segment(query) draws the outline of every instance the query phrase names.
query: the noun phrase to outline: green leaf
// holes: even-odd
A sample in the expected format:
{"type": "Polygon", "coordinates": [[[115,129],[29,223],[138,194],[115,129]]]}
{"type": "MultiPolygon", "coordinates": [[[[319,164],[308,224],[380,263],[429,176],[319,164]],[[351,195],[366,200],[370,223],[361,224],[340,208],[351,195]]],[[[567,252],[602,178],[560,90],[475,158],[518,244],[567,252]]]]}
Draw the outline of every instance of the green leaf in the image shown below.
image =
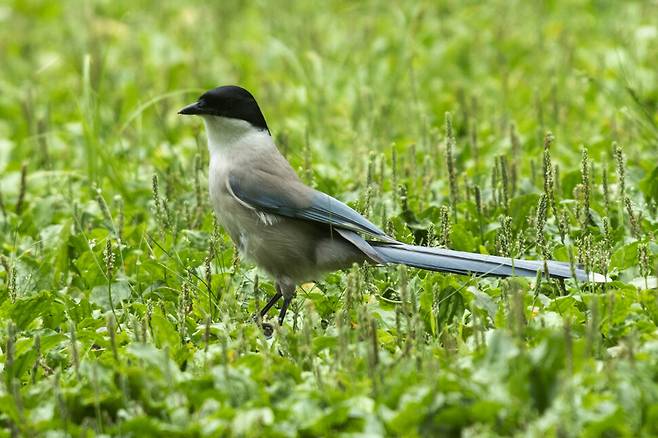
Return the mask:
{"type": "Polygon", "coordinates": [[[151,317],[151,326],[153,330],[153,336],[157,347],[161,348],[165,346],[174,347],[178,347],[181,342],[178,331],[171,321],[162,312],[160,308],[155,308],[151,317]]]}
{"type": "Polygon", "coordinates": [[[106,285],[97,286],[92,289],[89,297],[89,301],[105,310],[111,310],[110,299],[110,293],[111,295],[111,299],[115,309],[124,301],[130,298],[131,292],[128,282],[113,282],[111,288],[111,289],[106,285]]]}
{"type": "Polygon", "coordinates": [[[622,247],[615,251],[612,255],[610,263],[610,268],[616,268],[620,270],[624,270],[637,265],[637,254],[638,242],[633,242],[622,247]]]}
{"type": "Polygon", "coordinates": [[[19,330],[27,329],[29,325],[39,318],[48,318],[55,317],[57,321],[62,315],[63,306],[51,293],[44,291],[28,297],[22,297],[18,299],[13,304],[6,300],[0,308],[0,314],[5,319],[11,319],[19,330]]]}
{"type": "Polygon", "coordinates": [[[657,166],[640,181],[639,186],[643,193],[647,199],[653,200],[654,203],[658,203],[658,166],[657,166]]]}

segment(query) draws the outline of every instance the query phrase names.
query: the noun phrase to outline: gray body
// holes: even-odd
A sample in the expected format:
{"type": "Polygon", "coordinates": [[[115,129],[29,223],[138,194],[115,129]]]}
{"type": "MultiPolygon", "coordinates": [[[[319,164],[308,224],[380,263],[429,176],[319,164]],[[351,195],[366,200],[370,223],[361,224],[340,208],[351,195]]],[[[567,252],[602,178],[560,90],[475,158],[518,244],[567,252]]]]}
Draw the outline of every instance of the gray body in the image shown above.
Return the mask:
{"type": "Polygon", "coordinates": [[[283,183],[301,208],[309,205],[315,194],[313,190],[303,184],[287,161],[276,148],[268,132],[253,130],[246,121],[203,116],[207,127],[210,156],[209,179],[210,199],[218,221],[225,229],[242,255],[253,262],[277,281],[284,295],[294,294],[295,286],[299,283],[316,279],[323,273],[344,268],[366,260],[364,253],[337,233],[327,224],[268,213],[235,195],[235,182],[240,180],[241,188],[276,189],[283,183]]]}
{"type": "Polygon", "coordinates": [[[210,156],[209,181],[210,198],[218,221],[226,230],[242,255],[253,262],[276,280],[277,294],[261,312],[263,316],[281,296],[285,300],[278,320],[281,324],[298,283],[317,279],[326,272],[350,267],[353,263],[402,264],[423,269],[461,274],[479,274],[485,276],[536,276],[539,271],[556,278],[574,277],[580,280],[607,281],[606,277],[588,273],[563,262],[522,260],[404,244],[395,240],[345,204],[303,184],[287,161],[278,151],[260,110],[252,95],[242,88],[230,86],[217,88],[206,93],[195,103],[181,110],[181,114],[199,114],[205,122],[210,156]]]}

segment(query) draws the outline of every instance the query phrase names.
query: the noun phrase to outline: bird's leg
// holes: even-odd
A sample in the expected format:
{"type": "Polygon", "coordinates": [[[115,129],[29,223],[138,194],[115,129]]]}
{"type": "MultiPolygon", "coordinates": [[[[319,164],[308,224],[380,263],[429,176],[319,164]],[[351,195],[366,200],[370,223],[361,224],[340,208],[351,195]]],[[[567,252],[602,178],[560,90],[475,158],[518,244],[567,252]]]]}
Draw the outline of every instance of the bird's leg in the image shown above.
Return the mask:
{"type": "Polygon", "coordinates": [[[279,285],[277,283],[276,288],[276,293],[265,305],[260,311],[260,314],[261,318],[265,316],[274,305],[280,300],[283,295],[280,291],[279,285]]]}
{"type": "Polygon", "coordinates": [[[281,299],[283,295],[280,286],[277,282],[275,285],[276,290],[276,294],[271,298],[259,312],[259,318],[258,315],[254,315],[253,319],[261,326],[266,337],[266,338],[270,338],[273,334],[274,330],[273,326],[269,323],[261,321],[262,319],[277,302],[281,299]]]}
{"type": "Polygon", "coordinates": [[[291,302],[295,295],[296,288],[294,284],[290,284],[280,283],[280,289],[282,293],[284,301],[279,314],[278,318],[279,326],[282,326],[289,306],[291,302]]]}
{"type": "Polygon", "coordinates": [[[293,297],[284,297],[283,305],[282,305],[278,318],[279,325],[282,326],[289,306],[291,302],[293,297]]]}

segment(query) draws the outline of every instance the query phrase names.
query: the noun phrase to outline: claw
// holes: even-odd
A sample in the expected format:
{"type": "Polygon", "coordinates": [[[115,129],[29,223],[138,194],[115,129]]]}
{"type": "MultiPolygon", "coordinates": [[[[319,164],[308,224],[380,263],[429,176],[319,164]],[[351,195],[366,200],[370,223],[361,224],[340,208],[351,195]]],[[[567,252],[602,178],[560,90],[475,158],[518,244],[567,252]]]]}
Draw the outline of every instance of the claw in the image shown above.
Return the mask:
{"type": "Polygon", "coordinates": [[[270,339],[272,336],[274,332],[274,327],[272,324],[268,323],[262,323],[261,327],[263,331],[264,335],[266,339],[270,339]]]}

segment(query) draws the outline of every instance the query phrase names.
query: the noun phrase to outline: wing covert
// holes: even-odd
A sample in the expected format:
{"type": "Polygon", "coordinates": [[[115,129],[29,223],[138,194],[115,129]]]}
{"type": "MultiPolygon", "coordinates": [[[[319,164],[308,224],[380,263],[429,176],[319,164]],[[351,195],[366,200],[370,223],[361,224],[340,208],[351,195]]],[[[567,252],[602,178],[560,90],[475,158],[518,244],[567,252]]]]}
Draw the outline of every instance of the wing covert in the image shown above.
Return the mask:
{"type": "Polygon", "coordinates": [[[273,175],[260,171],[256,171],[245,176],[243,172],[231,173],[228,180],[229,188],[238,200],[258,210],[287,217],[318,222],[374,236],[387,241],[395,241],[375,225],[344,203],[326,194],[306,186],[300,181],[286,181],[286,192],[280,190],[281,182],[273,175]]]}

